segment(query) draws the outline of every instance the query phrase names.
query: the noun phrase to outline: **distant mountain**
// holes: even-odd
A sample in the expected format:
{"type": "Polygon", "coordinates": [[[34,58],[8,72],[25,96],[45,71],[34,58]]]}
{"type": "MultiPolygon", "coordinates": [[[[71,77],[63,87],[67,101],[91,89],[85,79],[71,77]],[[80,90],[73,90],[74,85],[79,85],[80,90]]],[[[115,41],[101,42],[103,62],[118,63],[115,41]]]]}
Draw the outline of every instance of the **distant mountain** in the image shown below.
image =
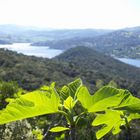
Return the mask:
{"type": "Polygon", "coordinates": [[[57,30],[52,30],[44,31],[46,30],[42,31],[33,31],[33,30],[29,32],[24,33],[24,35],[28,36],[32,39],[32,43],[34,43],[31,45],[36,45],[41,46],[46,44],[44,43],[51,41],[51,43],[57,42],[57,41],[61,40],[65,40],[74,38],[79,39],[77,38],[93,37],[105,34],[110,32],[113,30],[103,30],[99,29],[101,30],[95,29],[61,29],[57,30]],[[39,40],[41,41],[38,41],[39,40]]]}
{"type": "Polygon", "coordinates": [[[44,29],[42,29],[37,27],[31,26],[26,26],[11,24],[2,24],[4,25],[0,25],[0,32],[4,34],[15,34],[23,32],[32,30],[36,31],[40,31],[44,29]]]}
{"type": "Polygon", "coordinates": [[[135,32],[140,31],[140,26],[135,26],[137,27],[132,27],[126,28],[123,30],[130,31],[137,31],[135,32]]]}
{"type": "Polygon", "coordinates": [[[78,46],[86,46],[91,47],[100,52],[102,52],[105,54],[118,57],[127,57],[136,58],[140,58],[140,27],[136,27],[132,28],[127,28],[120,30],[114,31],[104,34],[96,36],[88,36],[80,38],[79,37],[75,38],[66,39],[51,41],[41,42],[37,42],[32,45],[37,45],[39,46],[44,45],[49,46],[52,48],[62,49],[64,50],[78,46]]]}
{"type": "Polygon", "coordinates": [[[78,46],[85,46],[93,48],[98,51],[111,56],[119,57],[140,58],[140,27],[127,28],[120,30],[112,30],[92,29],[61,29],[57,30],[41,29],[42,28],[14,25],[0,25],[0,44],[5,44],[25,42],[32,43],[32,45],[37,46],[50,46],[51,48],[62,49],[64,50],[78,46]]]}
{"type": "MultiPolygon", "coordinates": [[[[7,41],[14,43],[20,42],[18,43],[23,42],[30,42],[35,41],[32,39],[35,39],[35,37],[33,37],[39,35],[40,33],[40,31],[44,31],[44,29],[42,28],[41,28],[30,26],[15,25],[13,24],[3,24],[5,25],[0,25],[0,39],[5,41],[9,40],[7,41]],[[37,35],[36,34],[37,32],[37,35]]],[[[40,37],[36,37],[36,40],[39,38],[40,37]]],[[[38,41],[43,41],[39,39],[38,41]]],[[[47,28],[45,29],[46,30],[47,30],[47,28]]]]}
{"type": "Polygon", "coordinates": [[[40,42],[35,41],[35,42],[31,44],[34,46],[49,46],[53,48],[62,49],[67,49],[73,47],[71,46],[76,46],[80,44],[82,44],[80,43],[85,41],[83,40],[87,40],[86,39],[95,37],[107,34],[115,30],[94,29],[66,29],[64,30],[56,30],[50,31],[45,33],[45,32],[40,33],[42,34],[46,34],[46,37],[48,37],[48,40],[44,41],[38,41],[40,42]]]}
{"type": "Polygon", "coordinates": [[[34,43],[32,42],[53,41],[65,39],[78,38],[92,37],[102,35],[110,32],[113,30],[95,29],[57,29],[41,28],[29,26],[25,26],[15,25],[8,24],[4,25],[0,25],[0,39],[2,38],[10,41],[14,43],[21,42],[29,42],[34,43]]]}
{"type": "Polygon", "coordinates": [[[93,49],[94,48],[99,51],[109,55],[120,57],[127,57],[136,58],[140,58],[140,32],[139,28],[123,30],[116,31],[99,37],[95,38],[92,41],[93,45],[93,49]]]}

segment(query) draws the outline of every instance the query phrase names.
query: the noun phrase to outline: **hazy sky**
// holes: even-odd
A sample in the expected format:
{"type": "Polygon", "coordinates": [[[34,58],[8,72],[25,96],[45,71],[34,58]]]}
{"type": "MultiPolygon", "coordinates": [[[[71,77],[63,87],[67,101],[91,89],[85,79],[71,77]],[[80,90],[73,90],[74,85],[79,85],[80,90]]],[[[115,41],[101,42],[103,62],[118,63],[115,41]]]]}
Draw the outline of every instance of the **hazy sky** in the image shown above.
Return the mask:
{"type": "Polygon", "coordinates": [[[140,0],[0,0],[0,24],[13,24],[28,25],[45,27],[58,28],[119,28],[135,26],[140,26],[140,0]]]}

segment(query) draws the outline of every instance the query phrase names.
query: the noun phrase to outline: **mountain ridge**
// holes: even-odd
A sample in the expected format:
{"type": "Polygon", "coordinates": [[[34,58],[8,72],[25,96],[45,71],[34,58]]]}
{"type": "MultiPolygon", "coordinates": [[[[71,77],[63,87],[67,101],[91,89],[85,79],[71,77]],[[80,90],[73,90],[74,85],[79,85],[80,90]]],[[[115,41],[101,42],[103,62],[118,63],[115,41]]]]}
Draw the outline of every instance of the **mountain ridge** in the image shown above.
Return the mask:
{"type": "Polygon", "coordinates": [[[63,39],[54,41],[36,42],[31,45],[35,45],[40,46],[42,45],[45,46],[49,46],[52,48],[65,50],[78,46],[84,46],[91,47],[98,51],[106,54],[111,56],[122,57],[136,58],[140,58],[140,27],[136,27],[132,28],[127,28],[119,30],[117,30],[104,34],[97,36],[78,38],[63,39]]]}

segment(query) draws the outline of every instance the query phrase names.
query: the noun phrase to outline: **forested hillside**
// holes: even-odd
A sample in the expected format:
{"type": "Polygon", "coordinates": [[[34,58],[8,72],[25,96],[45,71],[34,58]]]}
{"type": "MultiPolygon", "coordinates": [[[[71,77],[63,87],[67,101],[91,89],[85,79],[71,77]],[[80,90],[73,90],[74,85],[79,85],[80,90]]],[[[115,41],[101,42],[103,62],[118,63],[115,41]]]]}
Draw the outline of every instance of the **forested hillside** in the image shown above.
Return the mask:
{"type": "MultiPolygon", "coordinates": [[[[0,90],[1,92],[0,97],[1,109],[6,106],[8,102],[12,102],[14,98],[20,97],[21,95],[26,93],[27,91],[31,91],[38,88],[43,85],[48,85],[52,82],[56,82],[56,88],[59,92],[62,86],[79,77],[82,79],[84,84],[88,87],[91,94],[92,94],[103,86],[108,84],[112,86],[130,90],[134,96],[140,97],[140,86],[139,88],[140,80],[140,69],[123,63],[110,57],[96,51],[90,48],[81,46],[83,47],[78,47],[72,48],[66,51],[62,54],[52,59],[40,58],[31,56],[27,56],[10,51],[2,49],[0,49],[0,57],[1,55],[0,64],[0,90]],[[13,81],[8,83],[7,81],[13,81]]],[[[51,140],[55,137],[61,136],[56,134],[48,133],[48,131],[52,125],[61,124],[59,123],[66,124],[64,117],[59,114],[53,116],[49,115],[48,116],[44,115],[43,116],[21,121],[19,121],[0,126],[0,138],[5,140],[9,138],[14,140],[15,139],[26,139],[35,140],[37,136],[42,140],[41,136],[47,132],[47,139],[51,140]]],[[[80,129],[77,130],[77,136],[79,140],[84,139],[96,139],[95,134],[96,128],[91,127],[91,122],[94,117],[92,114],[84,118],[82,116],[82,122],[86,123],[86,126],[80,122],[79,123],[80,129]],[[89,122],[86,121],[89,120],[89,122]]],[[[140,136],[137,129],[133,134],[136,138],[140,136]]],[[[79,106],[77,103],[75,112],[78,113],[81,109],[79,111],[79,106]]],[[[140,127],[135,124],[137,123],[132,123],[133,127],[138,128],[140,127]]],[[[122,132],[119,137],[123,139],[125,135],[122,132]]],[[[107,139],[115,138],[108,134],[107,139]]],[[[66,92],[65,89],[65,88],[62,89],[66,92]]]]}
{"type": "Polygon", "coordinates": [[[38,88],[41,85],[55,81],[59,83],[59,85],[63,85],[66,81],[68,82],[80,76],[86,84],[93,90],[95,90],[99,87],[107,84],[111,81],[116,82],[117,85],[123,88],[127,88],[135,94],[139,94],[140,88],[139,89],[140,77],[140,69],[135,67],[130,66],[103,54],[86,47],[76,47],[65,52],[59,56],[53,59],[40,58],[27,56],[6,50],[1,49],[0,52],[1,59],[0,60],[0,78],[5,81],[17,81],[20,86],[25,89],[30,90],[38,88]]]}
{"type": "Polygon", "coordinates": [[[58,83],[62,84],[63,82],[63,80],[71,79],[71,77],[69,77],[62,72],[63,67],[64,67],[61,63],[53,61],[48,59],[33,57],[26,56],[22,54],[17,54],[16,52],[12,52],[7,50],[0,49],[0,57],[1,55],[0,64],[0,78],[5,81],[15,81],[23,88],[29,90],[35,89],[42,85],[46,83],[50,83],[51,81],[55,81],[60,80],[60,82],[58,83]],[[60,78],[63,77],[63,79],[60,78]]]}
{"type": "Polygon", "coordinates": [[[117,84],[123,88],[126,88],[135,93],[135,91],[139,91],[138,84],[139,86],[140,81],[140,77],[138,73],[140,73],[140,69],[123,63],[110,57],[96,51],[90,48],[82,47],[75,47],[77,48],[70,49],[62,54],[61,54],[55,58],[62,62],[67,62],[71,64],[73,68],[75,67],[80,70],[79,73],[80,73],[80,77],[82,77],[92,85],[96,85],[94,84],[100,79],[102,80],[104,84],[107,84],[109,81],[114,80],[117,84]]]}

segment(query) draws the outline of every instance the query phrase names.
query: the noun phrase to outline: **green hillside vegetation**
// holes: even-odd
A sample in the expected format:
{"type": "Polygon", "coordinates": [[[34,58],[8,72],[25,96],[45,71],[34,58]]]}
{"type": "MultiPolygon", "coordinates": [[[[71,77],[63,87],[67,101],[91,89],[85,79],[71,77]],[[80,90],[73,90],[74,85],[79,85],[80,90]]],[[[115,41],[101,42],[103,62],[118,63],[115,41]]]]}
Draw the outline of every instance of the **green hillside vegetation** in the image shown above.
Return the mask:
{"type": "Polygon", "coordinates": [[[126,88],[135,93],[140,90],[139,88],[140,78],[139,74],[137,73],[140,73],[140,69],[123,63],[110,57],[96,51],[90,48],[84,47],[78,47],[70,49],[62,54],[61,54],[55,58],[61,62],[67,62],[71,65],[74,70],[75,66],[79,72],[80,76],[92,85],[98,84],[97,83],[101,80],[102,80],[102,84],[106,84],[110,82],[109,81],[113,80],[122,88],[126,88]]]}
{"type": "Polygon", "coordinates": [[[112,58],[104,55],[93,50],[89,48],[83,47],[79,47],[68,50],[59,56],[53,59],[39,58],[35,57],[27,56],[6,50],[0,49],[0,57],[1,55],[0,64],[0,79],[6,81],[15,81],[24,89],[28,90],[32,90],[37,88],[47,83],[48,84],[53,81],[59,82],[59,86],[63,85],[66,82],[68,82],[78,77],[81,77],[88,87],[92,90],[96,90],[100,87],[107,84],[111,81],[115,82],[119,87],[128,89],[134,94],[139,95],[140,87],[139,89],[140,77],[140,69],[135,67],[130,66],[112,58]]]}
{"type": "Polygon", "coordinates": [[[60,84],[64,83],[63,80],[69,81],[72,78],[68,76],[62,72],[62,70],[65,65],[63,65],[59,62],[43,58],[32,57],[26,56],[22,54],[18,54],[15,52],[10,51],[2,49],[0,49],[0,57],[1,55],[0,64],[0,79],[4,80],[5,81],[17,81],[20,86],[21,87],[27,90],[30,90],[38,88],[41,85],[46,83],[50,83],[52,80],[55,81],[59,80],[61,79],[60,84]],[[62,80],[61,78],[62,76],[63,78],[62,80]]]}

